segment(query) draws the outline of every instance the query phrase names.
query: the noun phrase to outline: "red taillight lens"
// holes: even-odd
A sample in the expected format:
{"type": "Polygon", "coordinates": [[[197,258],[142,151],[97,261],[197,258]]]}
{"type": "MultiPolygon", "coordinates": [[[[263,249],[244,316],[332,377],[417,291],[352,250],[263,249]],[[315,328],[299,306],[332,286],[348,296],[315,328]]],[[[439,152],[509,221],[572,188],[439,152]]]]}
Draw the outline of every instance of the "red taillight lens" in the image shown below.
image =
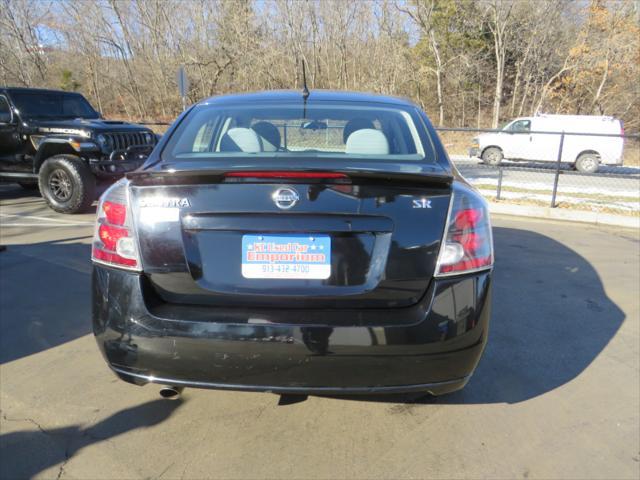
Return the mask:
{"type": "Polygon", "coordinates": [[[291,179],[344,179],[348,178],[346,174],[335,172],[306,172],[284,171],[240,171],[238,172],[229,172],[225,174],[225,177],[232,178],[276,178],[291,179]]]}
{"type": "Polygon", "coordinates": [[[439,257],[436,275],[455,275],[490,268],[493,264],[493,247],[490,222],[486,202],[475,192],[458,187],[454,189],[450,214],[439,257]]]}
{"type": "Polygon", "coordinates": [[[100,224],[98,228],[98,235],[104,246],[108,250],[115,251],[117,247],[117,243],[119,239],[123,238],[128,237],[129,233],[127,229],[117,227],[107,224],[100,224]]]}
{"type": "Polygon", "coordinates": [[[483,213],[483,209],[465,209],[456,213],[455,220],[455,227],[461,230],[464,230],[472,228],[482,219],[483,213]]]}
{"type": "Polygon", "coordinates": [[[102,209],[105,214],[107,222],[113,225],[124,225],[126,218],[126,205],[116,203],[109,201],[104,201],[102,204],[102,209]]]}
{"type": "Polygon", "coordinates": [[[94,247],[92,251],[92,255],[94,260],[98,260],[102,263],[107,263],[112,265],[116,265],[124,266],[133,267],[137,266],[137,261],[133,259],[126,258],[121,256],[116,253],[110,252],[94,247]]]}
{"type": "Polygon", "coordinates": [[[92,247],[92,261],[99,263],[131,270],[140,270],[141,265],[138,253],[137,241],[129,213],[126,179],[115,184],[105,192],[98,206],[96,230],[92,247]]]}

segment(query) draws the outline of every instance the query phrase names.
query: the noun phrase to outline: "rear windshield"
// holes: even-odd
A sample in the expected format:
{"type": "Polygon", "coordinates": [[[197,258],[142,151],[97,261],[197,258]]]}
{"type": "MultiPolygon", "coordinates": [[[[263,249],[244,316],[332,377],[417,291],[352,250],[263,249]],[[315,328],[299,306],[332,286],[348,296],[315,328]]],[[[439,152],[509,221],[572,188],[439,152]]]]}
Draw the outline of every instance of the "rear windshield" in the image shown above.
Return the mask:
{"type": "Polygon", "coordinates": [[[98,113],[94,110],[86,99],[82,95],[51,92],[11,92],[11,98],[14,104],[24,118],[81,118],[94,119],[99,117],[98,113]]]}
{"type": "MultiPolygon", "coordinates": [[[[393,106],[376,106],[366,105],[318,103],[305,106],[298,104],[279,104],[220,106],[202,104],[195,107],[174,133],[162,155],[173,160],[190,160],[233,156],[280,157],[335,157],[392,160],[424,160],[426,148],[423,141],[426,134],[416,111],[393,106]]],[[[430,161],[434,155],[428,155],[430,161]]]]}

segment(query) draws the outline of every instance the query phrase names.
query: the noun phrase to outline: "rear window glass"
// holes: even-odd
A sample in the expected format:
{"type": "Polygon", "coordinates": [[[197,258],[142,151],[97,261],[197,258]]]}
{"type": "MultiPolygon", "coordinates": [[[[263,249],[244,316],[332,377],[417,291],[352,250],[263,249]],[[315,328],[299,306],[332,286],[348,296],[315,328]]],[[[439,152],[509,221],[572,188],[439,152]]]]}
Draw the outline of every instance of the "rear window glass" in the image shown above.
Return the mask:
{"type": "Polygon", "coordinates": [[[312,104],[305,106],[298,104],[269,104],[245,106],[232,106],[198,105],[180,125],[169,141],[163,155],[170,156],[172,160],[206,158],[227,156],[290,157],[343,157],[376,159],[421,160],[425,159],[425,148],[421,139],[425,134],[416,111],[394,107],[345,104],[312,104]]]}

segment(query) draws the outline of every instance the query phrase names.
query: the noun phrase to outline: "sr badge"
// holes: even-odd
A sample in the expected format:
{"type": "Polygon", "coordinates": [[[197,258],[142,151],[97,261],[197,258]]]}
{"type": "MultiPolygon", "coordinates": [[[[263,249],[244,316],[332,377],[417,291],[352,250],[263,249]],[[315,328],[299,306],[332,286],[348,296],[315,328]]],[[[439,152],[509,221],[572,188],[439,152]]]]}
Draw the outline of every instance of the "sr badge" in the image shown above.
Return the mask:
{"type": "Polygon", "coordinates": [[[432,208],[431,204],[431,200],[422,198],[424,199],[415,200],[414,198],[413,203],[413,208],[427,209],[431,209],[432,208]]]}

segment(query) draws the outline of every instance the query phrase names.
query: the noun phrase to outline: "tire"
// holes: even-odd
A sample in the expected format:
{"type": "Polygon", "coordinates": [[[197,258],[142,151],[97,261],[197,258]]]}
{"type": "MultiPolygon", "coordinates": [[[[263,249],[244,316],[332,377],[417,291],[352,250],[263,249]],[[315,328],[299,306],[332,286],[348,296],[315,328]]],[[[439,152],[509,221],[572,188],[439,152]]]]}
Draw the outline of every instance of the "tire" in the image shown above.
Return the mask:
{"type": "Polygon", "coordinates": [[[599,160],[597,155],[590,153],[586,153],[580,155],[576,161],[575,167],[579,172],[584,173],[594,173],[598,171],[599,165],[599,160]]]}
{"type": "Polygon", "coordinates": [[[57,212],[68,214],[84,212],[90,208],[96,196],[96,180],[89,168],[80,158],[70,155],[56,155],[45,160],[40,169],[38,182],[41,193],[50,208],[57,212]]]}
{"type": "Polygon", "coordinates": [[[495,166],[499,165],[503,158],[503,154],[500,148],[496,147],[487,147],[482,153],[481,157],[484,163],[488,165],[495,166]]]}

